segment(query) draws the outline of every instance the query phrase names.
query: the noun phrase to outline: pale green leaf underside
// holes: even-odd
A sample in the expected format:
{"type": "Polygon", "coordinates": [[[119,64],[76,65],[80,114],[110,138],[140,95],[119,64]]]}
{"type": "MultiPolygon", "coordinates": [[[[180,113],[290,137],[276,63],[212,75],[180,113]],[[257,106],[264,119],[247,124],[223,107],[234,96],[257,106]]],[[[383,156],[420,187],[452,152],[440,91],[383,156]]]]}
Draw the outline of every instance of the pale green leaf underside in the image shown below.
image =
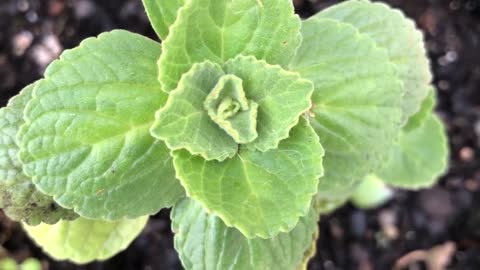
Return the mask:
{"type": "Polygon", "coordinates": [[[278,148],[266,152],[252,151],[242,147],[234,158],[222,162],[207,161],[200,157],[190,155],[188,151],[182,150],[173,152],[175,166],[178,178],[186,189],[189,196],[198,201],[210,212],[217,215],[230,227],[235,227],[249,238],[255,237],[270,238],[281,232],[288,232],[295,226],[299,218],[307,214],[313,195],[317,192],[318,180],[323,173],[322,162],[323,150],[315,133],[306,121],[302,120],[297,126],[292,129],[289,138],[281,142],[278,148]]]}
{"type": "Polygon", "coordinates": [[[385,50],[378,48],[368,36],[361,34],[351,25],[328,19],[305,20],[302,28],[303,42],[291,65],[292,69],[313,82],[316,87],[312,97],[313,107],[309,115],[311,124],[319,136],[326,153],[324,160],[325,176],[320,180],[319,195],[323,200],[342,200],[348,197],[356,183],[369,173],[375,170],[386,157],[399,131],[402,112],[401,107],[403,91],[402,84],[395,71],[395,67],[391,63],[385,50]]]}
{"type": "Polygon", "coordinates": [[[155,61],[159,57],[161,49],[158,44],[144,37],[121,30],[117,30],[84,41],[78,48],[67,51],[47,69],[44,80],[40,81],[34,90],[34,97],[27,106],[25,114],[27,121],[19,133],[21,148],[20,156],[26,172],[41,191],[53,196],[56,202],[67,208],[72,208],[86,218],[115,220],[127,217],[132,218],[154,213],[163,207],[172,206],[179,197],[183,196],[183,189],[176,179],[169,150],[163,143],[150,136],[149,128],[154,120],[154,112],[163,105],[167,97],[160,87],[156,78],[157,68],[155,61]]]}
{"type": "Polygon", "coordinates": [[[430,85],[429,94],[422,103],[420,110],[409,118],[407,124],[403,127],[403,131],[408,132],[419,127],[424,124],[427,119],[433,111],[434,108],[436,103],[436,96],[435,89],[432,85],[431,87],[430,85]]]}
{"type": "Polygon", "coordinates": [[[364,178],[362,182],[355,190],[351,198],[352,203],[358,208],[367,209],[374,208],[378,207],[387,201],[391,198],[393,193],[391,189],[380,179],[374,175],[369,175],[364,178]]]}
{"type": "Polygon", "coordinates": [[[17,157],[19,149],[16,139],[16,135],[20,127],[23,123],[23,111],[27,103],[31,98],[34,85],[32,84],[23,89],[20,94],[11,99],[7,107],[0,109],[0,207],[10,219],[17,221],[22,221],[31,225],[36,225],[42,222],[52,224],[56,223],[61,219],[73,219],[77,217],[73,211],[64,209],[58,206],[53,200],[53,198],[42,193],[36,189],[30,178],[25,175],[22,170],[22,165],[17,157]]]}
{"type": "Polygon", "coordinates": [[[187,0],[142,0],[144,6],[151,24],[153,28],[157,34],[160,38],[160,39],[165,40],[168,35],[170,26],[174,23],[177,17],[177,13],[180,8],[184,5],[187,0]]]}
{"type": "Polygon", "coordinates": [[[62,221],[54,225],[41,224],[38,226],[32,226],[24,225],[24,228],[27,233],[34,241],[38,245],[48,254],[55,259],[60,260],[67,260],[79,264],[84,264],[99,260],[105,260],[113,256],[128,247],[133,240],[138,236],[145,226],[148,220],[148,216],[130,220],[124,220],[113,222],[89,220],[84,218],[80,218],[74,221],[62,221]]]}
{"type": "Polygon", "coordinates": [[[222,64],[226,61],[238,55],[252,55],[259,59],[265,60],[271,64],[287,65],[301,42],[300,30],[300,19],[295,15],[291,0],[201,0],[190,0],[179,11],[177,20],[172,26],[168,37],[163,44],[164,51],[159,62],[159,79],[162,84],[163,90],[169,92],[175,89],[182,75],[188,71],[193,64],[207,60],[222,64]]]}
{"type": "Polygon", "coordinates": [[[181,259],[184,268],[188,270],[232,270],[257,269],[294,270],[301,264],[306,252],[311,246],[317,227],[318,214],[311,208],[307,216],[302,218],[293,230],[288,233],[281,233],[272,239],[263,239],[259,238],[249,239],[234,228],[227,227],[223,221],[214,215],[207,213],[199,203],[191,199],[184,199],[175,205],[172,215],[172,228],[175,233],[175,247],[181,259]]]}
{"type": "Polygon", "coordinates": [[[424,124],[417,128],[408,132],[402,132],[398,141],[391,151],[391,156],[378,174],[379,177],[388,184],[397,187],[409,189],[415,189],[424,188],[432,186],[447,168],[448,162],[448,148],[446,136],[444,128],[441,122],[437,116],[431,113],[427,118],[424,124]]]}
{"type": "MultiPolygon", "coordinates": [[[[209,114],[209,110],[205,106],[205,102],[209,102],[211,93],[226,76],[234,75],[238,79],[242,80],[242,92],[245,96],[245,103],[254,103],[258,106],[256,114],[256,131],[258,135],[256,139],[245,145],[251,149],[258,149],[263,152],[276,148],[281,140],[287,138],[291,128],[296,125],[301,114],[307,110],[312,105],[310,99],[313,89],[311,82],[301,79],[298,74],[286,71],[277,66],[272,66],[263,61],[259,61],[252,57],[239,56],[226,62],[223,71],[220,66],[209,61],[194,65],[190,71],[183,76],[176,90],[171,91],[167,104],[157,112],[156,120],[151,130],[153,136],[165,141],[171,150],[185,149],[194,155],[200,155],[207,160],[217,160],[222,161],[235,155],[239,146],[234,134],[229,135],[216,119],[209,114]]],[[[235,100],[240,98],[232,96],[235,100]]]]}
{"type": "Polygon", "coordinates": [[[322,11],[309,20],[314,20],[318,18],[329,18],[338,20],[351,25],[358,29],[360,33],[366,34],[376,42],[377,46],[387,49],[391,61],[397,66],[406,91],[403,106],[403,121],[405,122],[408,118],[419,110],[422,102],[427,95],[432,77],[424,43],[422,33],[416,29],[414,22],[406,17],[401,11],[392,8],[382,3],[374,3],[364,0],[350,0],[322,11]]]}

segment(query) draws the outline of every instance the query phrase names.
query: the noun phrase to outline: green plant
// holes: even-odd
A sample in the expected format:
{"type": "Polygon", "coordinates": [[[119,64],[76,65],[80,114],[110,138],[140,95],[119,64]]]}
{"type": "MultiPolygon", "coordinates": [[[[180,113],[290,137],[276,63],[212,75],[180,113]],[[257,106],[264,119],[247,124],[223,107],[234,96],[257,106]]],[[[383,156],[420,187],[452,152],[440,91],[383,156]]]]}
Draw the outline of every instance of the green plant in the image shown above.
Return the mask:
{"type": "Polygon", "coordinates": [[[374,173],[389,184],[406,188],[430,186],[444,169],[447,154],[444,132],[432,110],[434,102],[425,98],[433,91],[422,35],[402,13],[384,5],[362,0],[353,0],[331,7],[304,21],[295,14],[290,0],[143,0],[147,13],[163,44],[123,30],[116,30],[84,41],[79,47],[67,51],[48,67],[43,79],[26,88],[3,109],[0,126],[2,157],[1,205],[10,217],[24,222],[28,234],[53,257],[81,263],[108,258],[128,245],[144,227],[147,216],[172,205],[172,228],[175,233],[175,246],[186,269],[293,269],[305,267],[314,250],[319,214],[350,198],[363,178],[374,173]]]}
{"type": "Polygon", "coordinates": [[[0,259],[0,269],[5,270],[42,270],[42,266],[40,262],[37,260],[33,258],[28,258],[21,263],[22,264],[17,264],[17,262],[13,259],[8,257],[6,258],[0,259]]]}

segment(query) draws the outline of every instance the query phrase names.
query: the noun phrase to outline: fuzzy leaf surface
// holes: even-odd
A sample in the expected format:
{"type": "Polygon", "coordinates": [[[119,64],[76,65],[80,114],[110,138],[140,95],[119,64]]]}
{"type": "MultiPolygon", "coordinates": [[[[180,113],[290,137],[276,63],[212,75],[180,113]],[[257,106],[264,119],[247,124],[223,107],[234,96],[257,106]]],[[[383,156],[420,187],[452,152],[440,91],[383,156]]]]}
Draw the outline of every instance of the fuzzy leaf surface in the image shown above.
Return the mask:
{"type": "Polygon", "coordinates": [[[19,151],[19,147],[16,139],[16,135],[20,127],[24,123],[23,116],[23,111],[27,103],[31,98],[34,85],[32,84],[23,89],[20,94],[11,99],[7,107],[0,109],[0,207],[10,219],[17,221],[22,221],[31,225],[37,225],[41,222],[52,224],[56,223],[61,219],[75,219],[77,216],[73,211],[62,208],[55,203],[52,197],[46,195],[37,190],[31,179],[24,174],[22,170],[22,165],[17,156],[19,151]]]}
{"type": "Polygon", "coordinates": [[[258,138],[247,145],[250,148],[257,149],[263,152],[277,147],[280,141],[288,137],[289,132],[298,122],[301,114],[308,110],[311,106],[311,98],[313,91],[313,86],[311,82],[300,77],[298,73],[286,71],[278,66],[273,66],[268,64],[264,61],[259,61],[250,56],[240,56],[225,62],[225,69],[227,73],[232,74],[242,79],[247,99],[251,100],[258,104],[258,111],[257,126],[258,138]]]}
{"type": "Polygon", "coordinates": [[[156,138],[163,140],[171,150],[186,149],[191,154],[196,155],[200,155],[209,161],[215,159],[220,161],[234,156],[238,148],[237,143],[220,128],[209,116],[207,111],[204,107],[204,102],[208,95],[215,87],[217,83],[224,73],[220,66],[208,61],[199,64],[195,64],[190,71],[183,76],[178,88],[170,93],[167,104],[156,113],[156,119],[151,129],[151,134],[156,138]]]}
{"type": "Polygon", "coordinates": [[[258,59],[265,60],[270,64],[279,64],[285,67],[290,61],[301,41],[300,29],[301,23],[299,17],[295,15],[291,0],[201,0],[191,0],[179,11],[177,19],[170,30],[170,34],[163,44],[164,52],[159,61],[159,77],[163,90],[169,92],[175,89],[182,75],[188,71],[196,63],[208,60],[221,64],[238,55],[252,55],[258,59]]]}
{"type": "Polygon", "coordinates": [[[217,216],[207,213],[199,203],[191,199],[187,198],[176,204],[172,213],[172,229],[175,233],[175,247],[180,256],[184,268],[188,270],[203,270],[207,269],[216,270],[229,269],[233,270],[254,269],[267,269],[290,270],[295,269],[302,263],[305,254],[309,249],[316,234],[318,215],[312,207],[307,216],[301,218],[293,230],[287,233],[280,233],[276,237],[269,239],[254,238],[249,240],[240,232],[234,228],[229,227],[217,216]]]}
{"type": "Polygon", "coordinates": [[[99,260],[105,260],[110,258],[128,247],[133,240],[138,236],[145,226],[148,220],[148,216],[135,219],[112,222],[94,220],[90,220],[83,218],[79,218],[74,221],[62,221],[54,225],[41,224],[38,226],[32,226],[24,225],[24,229],[30,237],[39,246],[48,254],[55,259],[60,260],[67,260],[79,264],[84,264],[99,260]]]}
{"type": "Polygon", "coordinates": [[[448,148],[446,134],[442,123],[438,117],[432,113],[430,113],[424,124],[408,132],[402,132],[398,141],[391,151],[391,155],[385,165],[377,175],[388,184],[397,187],[409,189],[413,189],[426,188],[432,186],[445,171],[448,165],[448,148]]]}
{"type": "Polygon", "coordinates": [[[157,34],[161,40],[165,40],[169,33],[169,28],[175,21],[177,17],[178,10],[184,5],[187,0],[142,0],[144,6],[151,24],[157,34]]]}
{"type": "Polygon", "coordinates": [[[243,81],[235,75],[228,74],[221,77],[212,91],[208,95],[204,102],[204,107],[211,119],[239,144],[245,144],[254,140],[259,136],[256,130],[257,124],[258,104],[247,99],[243,87],[243,81]]]}
{"type": "Polygon", "coordinates": [[[247,142],[246,146],[251,149],[257,149],[263,152],[276,148],[281,140],[287,138],[291,128],[297,124],[301,114],[305,112],[311,105],[310,97],[313,91],[312,83],[303,79],[296,73],[286,71],[279,67],[270,65],[253,57],[240,56],[226,62],[223,71],[220,66],[209,61],[194,65],[190,71],[183,76],[176,90],[172,91],[166,105],[157,112],[156,120],[151,130],[152,136],[165,141],[171,150],[186,149],[190,154],[201,155],[204,159],[222,161],[233,156],[238,152],[238,142],[247,142]],[[229,101],[234,100],[239,106],[254,107],[256,112],[252,115],[238,111],[225,121],[215,114],[213,107],[223,106],[221,101],[216,101],[216,95],[220,95],[218,87],[224,87],[224,79],[233,77],[237,81],[240,92],[229,92],[227,96],[221,96],[222,101],[229,101]],[[255,121],[255,134],[259,134],[253,141],[245,140],[240,135],[251,134],[251,129],[251,121],[255,121]]]}
{"type": "Polygon", "coordinates": [[[392,8],[382,3],[374,3],[364,0],[350,0],[322,11],[309,20],[314,20],[320,18],[329,18],[342,21],[351,25],[358,29],[360,33],[365,34],[372,38],[378,46],[387,49],[390,60],[397,66],[405,88],[405,93],[403,105],[403,122],[419,110],[423,100],[427,96],[432,76],[430,70],[430,65],[426,53],[423,35],[416,27],[414,22],[406,17],[401,11],[392,8]]]}
{"type": "Polygon", "coordinates": [[[401,108],[403,91],[402,84],[385,50],[377,47],[374,41],[366,35],[360,33],[351,25],[328,19],[316,19],[303,22],[303,42],[291,66],[293,70],[299,72],[303,78],[309,79],[314,83],[315,89],[312,97],[313,107],[309,112],[310,122],[319,136],[326,153],[324,161],[325,175],[320,181],[319,194],[323,199],[334,200],[341,200],[350,194],[355,184],[367,174],[377,169],[387,156],[389,150],[399,132],[402,112],[401,108]]]}
{"type": "Polygon", "coordinates": [[[150,137],[149,128],[154,120],[154,112],[164,104],[167,98],[156,79],[157,69],[155,62],[161,51],[160,45],[144,37],[120,29],[85,40],[78,48],[64,52],[60,60],[53,62],[46,71],[45,78],[36,85],[33,96],[25,111],[26,122],[19,133],[21,148],[20,157],[26,172],[41,191],[54,197],[55,201],[66,208],[72,208],[82,216],[95,219],[117,220],[126,217],[132,218],[155,213],[162,208],[171,206],[185,193],[175,177],[175,173],[169,151],[165,144],[150,137]]]}
{"type": "Polygon", "coordinates": [[[235,227],[248,238],[252,238],[256,236],[263,238],[272,238],[280,232],[287,232],[294,228],[300,217],[307,214],[313,195],[317,192],[318,180],[323,173],[322,162],[323,150],[320,144],[318,137],[308,123],[303,118],[298,125],[292,129],[289,138],[281,142],[278,148],[266,152],[254,151],[242,147],[234,157],[223,162],[213,161],[208,161],[198,156],[192,156],[185,149],[173,152],[175,166],[178,178],[186,189],[188,196],[198,201],[210,212],[218,216],[230,227],[235,227]]]}

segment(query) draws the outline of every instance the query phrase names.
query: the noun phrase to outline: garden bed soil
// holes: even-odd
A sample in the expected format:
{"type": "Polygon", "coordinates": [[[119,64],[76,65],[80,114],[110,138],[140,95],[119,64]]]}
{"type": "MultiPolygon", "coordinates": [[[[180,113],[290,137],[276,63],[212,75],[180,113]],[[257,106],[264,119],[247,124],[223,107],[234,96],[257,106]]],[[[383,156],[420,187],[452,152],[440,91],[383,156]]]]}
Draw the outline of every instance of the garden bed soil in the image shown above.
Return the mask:
{"type": "MultiPolygon", "coordinates": [[[[449,172],[436,187],[418,192],[399,191],[391,202],[376,210],[362,211],[348,205],[323,218],[320,224],[320,239],[317,246],[318,252],[309,265],[309,269],[316,270],[352,269],[369,270],[377,269],[386,270],[402,265],[412,269],[426,269],[433,264],[449,265],[449,269],[480,270],[480,50],[480,0],[388,0],[390,4],[401,9],[415,20],[426,36],[428,50],[435,76],[435,84],[439,90],[439,104],[437,110],[447,126],[450,141],[451,159],[449,172]]],[[[24,86],[40,78],[47,64],[57,57],[63,50],[77,46],[82,39],[116,28],[127,29],[157,39],[145,16],[140,0],[1,0],[0,5],[0,102],[2,106],[24,86]]],[[[0,212],[0,244],[5,248],[0,250],[0,256],[11,256],[20,261],[31,256],[41,259],[45,269],[56,270],[161,270],[182,269],[173,246],[173,236],[170,230],[169,212],[164,210],[152,218],[145,230],[129,248],[108,261],[81,266],[51,260],[25,236],[18,224],[10,221],[0,212]]],[[[303,18],[339,1],[319,0],[295,0],[295,6],[303,18]]]]}

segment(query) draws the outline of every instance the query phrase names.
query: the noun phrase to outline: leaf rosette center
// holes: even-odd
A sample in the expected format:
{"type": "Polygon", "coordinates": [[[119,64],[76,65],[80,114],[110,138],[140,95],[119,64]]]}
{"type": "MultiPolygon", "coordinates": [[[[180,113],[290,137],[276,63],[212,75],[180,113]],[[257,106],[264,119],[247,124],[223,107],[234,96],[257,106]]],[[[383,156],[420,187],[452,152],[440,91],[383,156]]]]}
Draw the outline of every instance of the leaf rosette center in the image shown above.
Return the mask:
{"type": "Polygon", "coordinates": [[[256,130],[257,122],[258,103],[247,99],[243,87],[243,80],[233,75],[228,74],[221,77],[216,85],[205,100],[204,107],[212,121],[216,123],[221,128],[238,144],[246,144],[255,140],[259,136],[256,130]]]}
{"type": "Polygon", "coordinates": [[[167,104],[157,112],[156,120],[151,130],[153,136],[165,142],[171,150],[185,149],[193,155],[199,155],[208,160],[224,161],[235,156],[238,152],[240,144],[251,150],[264,152],[277,148],[281,140],[288,138],[290,129],[298,123],[300,115],[309,109],[311,95],[313,91],[312,83],[303,79],[296,73],[287,71],[278,66],[270,65],[264,61],[251,56],[239,56],[229,60],[221,66],[210,61],[195,64],[180,80],[176,89],[170,93],[167,104]]]}

